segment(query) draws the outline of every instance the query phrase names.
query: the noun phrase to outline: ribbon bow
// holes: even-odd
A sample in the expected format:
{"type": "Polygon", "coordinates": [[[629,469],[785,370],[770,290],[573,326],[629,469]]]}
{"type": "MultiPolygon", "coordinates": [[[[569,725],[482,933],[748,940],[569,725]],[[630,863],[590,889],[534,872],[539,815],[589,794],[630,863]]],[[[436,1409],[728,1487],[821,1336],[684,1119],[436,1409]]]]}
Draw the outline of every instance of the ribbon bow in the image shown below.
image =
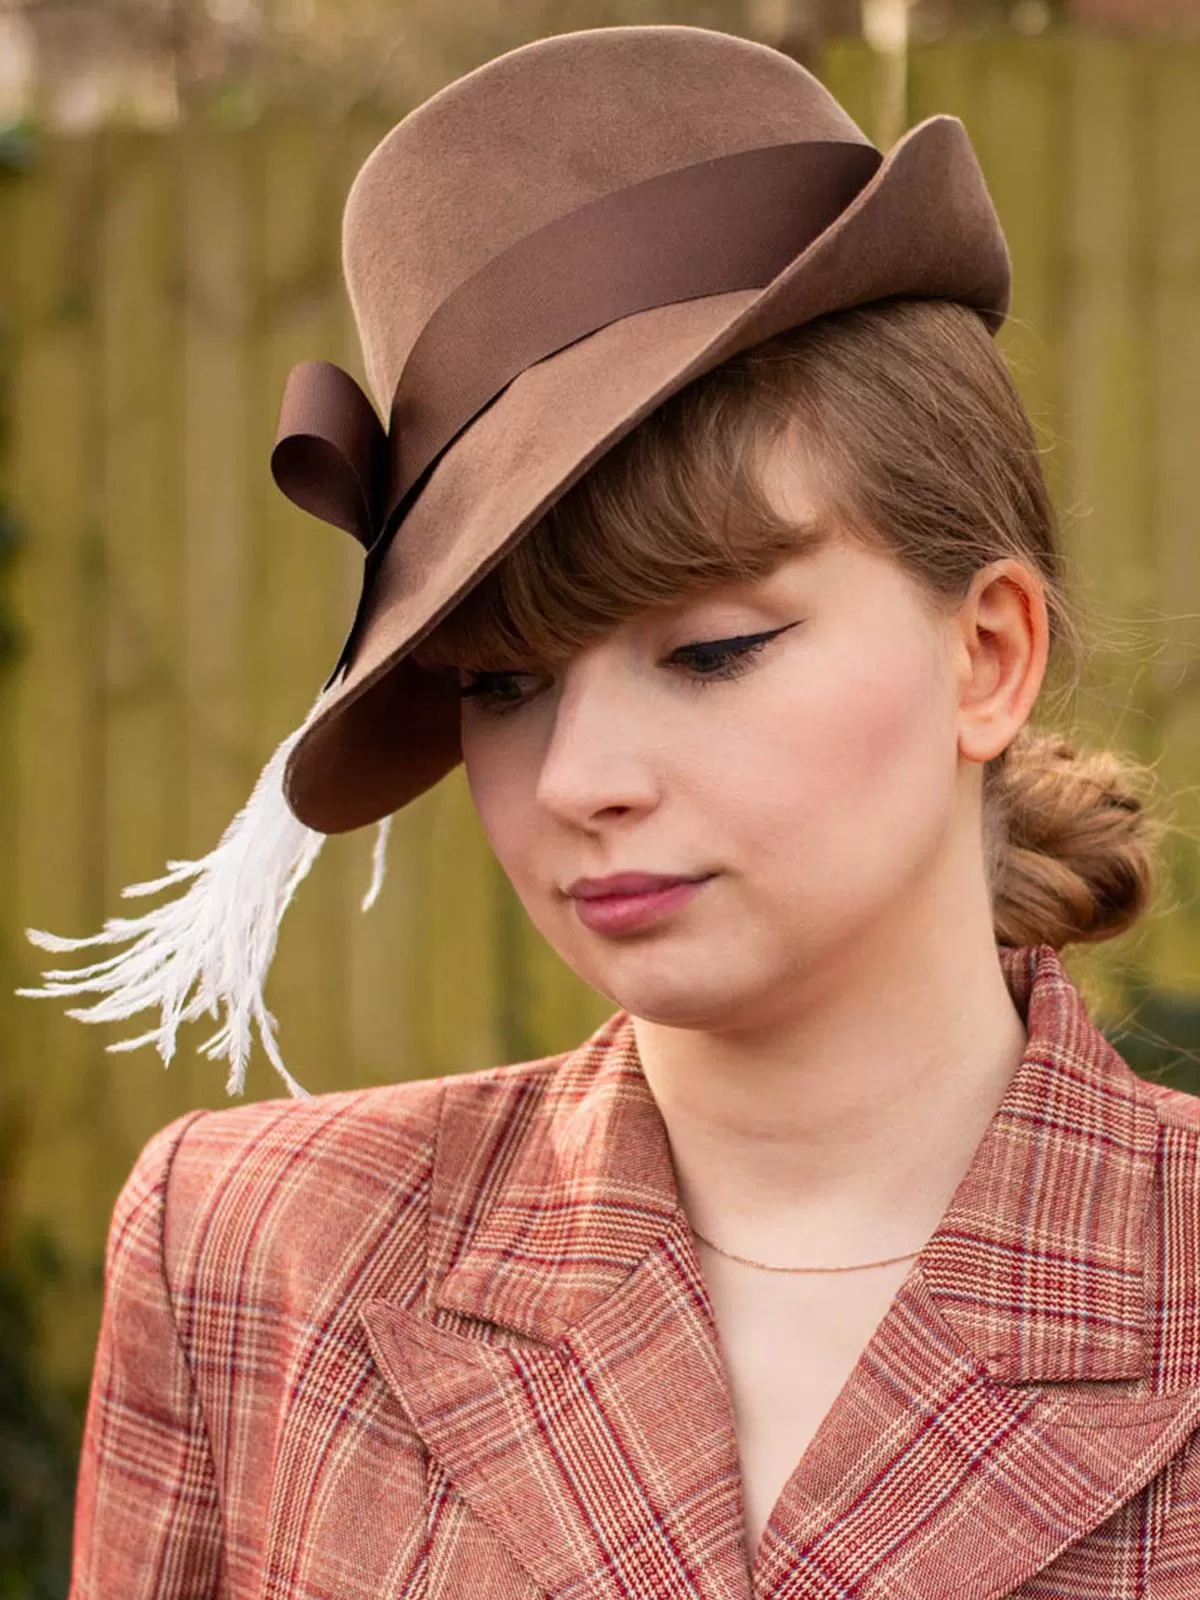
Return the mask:
{"type": "Polygon", "coordinates": [[[284,389],[270,465],[276,484],[296,506],[350,533],[369,551],[382,531],[390,485],[389,440],[368,397],[350,374],[327,360],[305,360],[292,368],[284,389]]]}
{"type": "Polygon", "coordinates": [[[397,429],[394,416],[390,433],[385,431],[369,398],[351,375],[333,362],[314,358],[294,365],[285,384],[269,466],[277,486],[299,508],[350,533],[363,547],[367,555],[361,592],[354,618],[324,689],[330,687],[348,660],[365,608],[366,596],[387,546],[386,530],[393,526],[401,495],[394,494],[397,429]]]}

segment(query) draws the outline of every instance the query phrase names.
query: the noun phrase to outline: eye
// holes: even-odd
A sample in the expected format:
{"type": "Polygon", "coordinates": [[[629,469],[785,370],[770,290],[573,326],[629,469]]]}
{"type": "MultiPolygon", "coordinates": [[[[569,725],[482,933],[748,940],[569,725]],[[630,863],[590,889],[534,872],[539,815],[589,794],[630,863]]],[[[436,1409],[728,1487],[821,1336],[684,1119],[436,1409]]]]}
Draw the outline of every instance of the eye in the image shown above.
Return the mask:
{"type": "MultiPolygon", "coordinates": [[[[794,622],[778,628],[759,633],[695,642],[676,648],[666,660],[667,665],[685,667],[690,681],[698,687],[715,680],[732,678],[749,669],[753,659],[774,637],[799,624],[794,622]]],[[[519,679],[536,680],[538,674],[513,671],[491,671],[462,669],[468,673],[468,682],[453,685],[460,699],[473,701],[489,715],[499,715],[518,708],[533,698],[533,693],[520,693],[519,679]]]]}
{"type": "Polygon", "coordinates": [[[513,693],[514,681],[523,678],[533,678],[534,674],[505,671],[473,671],[465,669],[468,673],[468,682],[454,685],[460,699],[474,701],[490,714],[500,714],[524,704],[529,697],[513,693]]]}
{"type": "Polygon", "coordinates": [[[773,638],[798,624],[792,623],[779,628],[759,633],[693,643],[677,648],[668,659],[672,663],[684,662],[694,676],[692,680],[698,687],[709,681],[735,677],[750,668],[753,659],[773,638]]]}

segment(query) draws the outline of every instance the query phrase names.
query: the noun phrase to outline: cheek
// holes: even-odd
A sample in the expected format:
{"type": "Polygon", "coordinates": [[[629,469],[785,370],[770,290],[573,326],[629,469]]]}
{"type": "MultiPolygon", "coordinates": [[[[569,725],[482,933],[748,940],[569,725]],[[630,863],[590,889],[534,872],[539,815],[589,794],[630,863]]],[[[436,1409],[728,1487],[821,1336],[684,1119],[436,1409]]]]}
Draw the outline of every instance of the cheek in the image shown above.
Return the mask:
{"type": "Polygon", "coordinates": [[[843,644],[836,641],[802,661],[762,707],[762,716],[742,722],[738,751],[728,753],[726,770],[741,773],[737,788],[743,809],[750,801],[768,829],[792,837],[807,856],[818,836],[825,846],[843,840],[849,850],[867,849],[924,818],[930,821],[952,794],[955,750],[944,679],[927,639],[893,633],[873,635],[874,648],[864,653],[861,630],[843,644]]]}
{"type": "Polygon", "coordinates": [[[522,753],[517,740],[485,725],[472,727],[464,719],[461,742],[468,787],[485,836],[501,865],[516,885],[520,883],[536,835],[535,796],[537,768],[535,755],[522,753]]]}
{"type": "Polygon", "coordinates": [[[865,800],[875,796],[885,803],[902,798],[889,791],[889,782],[904,775],[911,779],[928,770],[944,740],[940,693],[928,656],[920,650],[901,646],[879,654],[874,660],[859,662],[857,671],[847,671],[830,700],[821,729],[831,763],[843,767],[847,776],[859,779],[855,792],[865,800]]]}

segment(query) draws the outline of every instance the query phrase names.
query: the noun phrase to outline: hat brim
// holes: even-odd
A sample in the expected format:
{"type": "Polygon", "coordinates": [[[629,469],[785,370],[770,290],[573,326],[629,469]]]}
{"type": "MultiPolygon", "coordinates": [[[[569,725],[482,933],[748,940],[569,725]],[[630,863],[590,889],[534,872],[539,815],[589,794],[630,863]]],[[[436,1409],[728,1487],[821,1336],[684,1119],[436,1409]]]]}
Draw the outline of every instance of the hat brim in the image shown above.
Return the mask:
{"type": "Polygon", "coordinates": [[[283,779],[287,802],[300,821],[327,835],[359,828],[399,810],[460,762],[459,698],[442,678],[418,668],[406,655],[608,450],[666,399],[728,358],[789,328],[836,310],[899,296],[952,299],[975,307],[995,331],[1008,311],[1011,273],[1008,249],[974,152],[959,119],[936,115],[905,134],[847,209],[764,288],[669,304],[616,321],[527,369],[464,431],[440,459],[391,542],[366,601],[357,647],[343,675],[291,751],[283,779]]]}

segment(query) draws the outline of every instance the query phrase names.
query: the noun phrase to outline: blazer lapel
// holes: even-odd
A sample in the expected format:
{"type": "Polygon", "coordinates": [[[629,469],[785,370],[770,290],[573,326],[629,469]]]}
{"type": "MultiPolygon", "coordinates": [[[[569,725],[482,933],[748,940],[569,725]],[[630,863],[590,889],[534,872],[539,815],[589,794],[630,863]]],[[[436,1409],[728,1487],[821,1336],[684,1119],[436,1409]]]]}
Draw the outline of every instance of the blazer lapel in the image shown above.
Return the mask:
{"type": "Polygon", "coordinates": [[[1148,1339],[1146,1270],[1157,1164],[1158,1121],[1143,1086],[1099,1032],[1052,946],[1000,951],[1006,977],[1027,1025],[1025,1054],[953,1199],[779,1499],[755,1559],[755,1591],[771,1600],[849,1596],[896,1600],[993,1600],[1010,1595],[1144,1488],[1200,1424],[1200,1388],[1161,1393],[1148,1339]]]}
{"type": "MultiPolygon", "coordinates": [[[[379,1369],[454,1488],[545,1592],[586,1600],[636,1594],[716,1600],[750,1600],[736,1437],[712,1313],[676,1189],[665,1130],[638,1063],[631,1027],[620,1013],[560,1066],[551,1103],[535,1087],[522,1097],[459,1081],[448,1089],[463,1096],[442,1122],[458,1146],[440,1145],[434,1189],[433,1289],[424,1313],[377,1301],[362,1314],[379,1369]],[[495,1193],[482,1225],[470,1226],[495,1172],[495,1193]]],[[[478,1574],[467,1586],[484,1595],[478,1574]]]]}
{"type": "Polygon", "coordinates": [[[1025,1055],[947,1210],[777,1501],[751,1570],[746,1560],[737,1441],[712,1311],[678,1199],[665,1129],[640,1069],[629,1016],[619,1012],[576,1051],[541,1074],[482,1074],[450,1084],[431,1197],[430,1294],[423,1311],[377,1301],[362,1313],[378,1368],[454,1489],[546,1593],[595,1600],[630,1594],[793,1600],[995,1600],[1011,1594],[1140,1491],[1200,1424],[1200,1388],[1164,1394],[1147,1348],[1145,1268],[1157,1149],[1157,1119],[1140,1083],[1100,1034],[1051,946],[1000,951],[1007,979],[1028,1026],[1025,1055]]]}
{"type": "MultiPolygon", "coordinates": [[[[1106,1397],[1064,1385],[1000,1383],[956,1341],[916,1267],[778,1501],[757,1554],[754,1571],[755,1594],[775,1600],[831,1600],[851,1596],[874,1600],[996,1600],[1010,1595],[1113,1514],[1154,1477],[1200,1423],[1200,1393],[1106,1397]]],[[[1131,1586],[1096,1588],[1096,1594],[1135,1593],[1131,1586]]]]}

